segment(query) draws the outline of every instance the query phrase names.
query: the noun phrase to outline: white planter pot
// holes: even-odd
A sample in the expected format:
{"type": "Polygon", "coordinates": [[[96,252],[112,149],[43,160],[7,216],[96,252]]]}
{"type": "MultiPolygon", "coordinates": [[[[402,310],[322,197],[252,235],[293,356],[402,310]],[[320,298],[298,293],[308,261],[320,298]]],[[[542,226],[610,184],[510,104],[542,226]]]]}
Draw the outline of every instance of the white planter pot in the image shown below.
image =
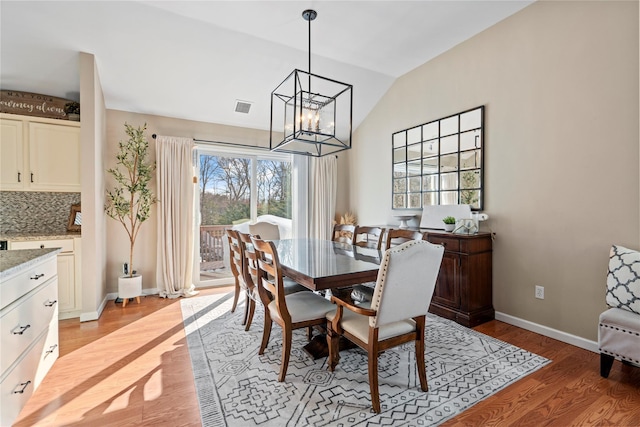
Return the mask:
{"type": "Polygon", "coordinates": [[[444,230],[448,232],[450,232],[454,230],[455,226],[455,224],[444,224],[444,230]]]}
{"type": "Polygon", "coordinates": [[[136,298],[137,302],[140,303],[139,297],[142,293],[142,276],[138,274],[132,277],[126,276],[120,276],[118,279],[118,297],[123,300],[123,308],[125,307],[127,302],[129,298],[136,298]]]}

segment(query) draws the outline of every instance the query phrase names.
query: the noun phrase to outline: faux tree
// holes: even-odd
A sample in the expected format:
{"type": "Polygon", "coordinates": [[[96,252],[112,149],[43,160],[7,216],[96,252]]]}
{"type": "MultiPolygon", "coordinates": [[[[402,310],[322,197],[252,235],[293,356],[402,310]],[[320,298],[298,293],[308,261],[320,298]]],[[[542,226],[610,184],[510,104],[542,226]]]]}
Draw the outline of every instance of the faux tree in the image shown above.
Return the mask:
{"type": "Polygon", "coordinates": [[[146,130],[146,124],[142,127],[135,128],[125,122],[126,133],[129,137],[128,141],[119,141],[119,151],[116,157],[117,161],[117,166],[108,170],[117,183],[114,188],[106,192],[107,199],[105,207],[105,211],[108,216],[120,222],[127,232],[130,243],[129,270],[129,277],[133,277],[133,257],[135,242],[142,223],[149,218],[151,206],[157,201],[149,187],[156,165],[147,161],[149,144],[144,134],[146,130]]]}

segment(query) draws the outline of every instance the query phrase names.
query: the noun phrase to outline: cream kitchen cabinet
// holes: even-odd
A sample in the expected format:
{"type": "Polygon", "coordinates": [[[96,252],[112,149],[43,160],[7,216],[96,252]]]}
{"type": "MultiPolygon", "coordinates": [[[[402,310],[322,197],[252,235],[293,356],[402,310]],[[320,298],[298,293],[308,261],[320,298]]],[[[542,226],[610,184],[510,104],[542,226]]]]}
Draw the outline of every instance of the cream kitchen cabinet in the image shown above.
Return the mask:
{"type": "Polygon", "coordinates": [[[12,424],[29,398],[37,388],[59,355],[58,334],[57,274],[55,257],[57,250],[45,249],[46,250],[2,251],[0,255],[0,339],[2,347],[0,358],[0,425],[7,426],[12,424]]]}
{"type": "Polygon", "coordinates": [[[80,255],[81,251],[80,247],[81,239],[77,237],[75,238],[39,240],[9,241],[9,249],[28,249],[61,248],[61,252],[57,255],[58,292],[59,320],[79,317],[81,312],[81,304],[80,255]]]}
{"type": "Polygon", "coordinates": [[[0,114],[0,120],[1,134],[2,138],[0,142],[0,160],[2,168],[0,175],[0,190],[37,191],[68,192],[80,192],[80,124],[76,122],[5,114],[0,114]]]}

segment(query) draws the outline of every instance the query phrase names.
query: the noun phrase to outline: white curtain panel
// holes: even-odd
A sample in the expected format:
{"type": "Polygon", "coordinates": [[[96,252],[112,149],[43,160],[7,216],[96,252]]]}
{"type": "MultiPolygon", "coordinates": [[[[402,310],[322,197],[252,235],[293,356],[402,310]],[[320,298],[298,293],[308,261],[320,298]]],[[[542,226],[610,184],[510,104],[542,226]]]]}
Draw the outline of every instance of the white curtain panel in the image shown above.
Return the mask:
{"type": "Polygon", "coordinates": [[[194,185],[193,180],[194,172],[193,161],[193,139],[176,137],[158,136],[156,140],[156,148],[158,208],[158,224],[157,279],[160,296],[171,298],[197,295],[192,279],[194,249],[193,210],[194,185]]]}
{"type": "Polygon", "coordinates": [[[310,238],[326,239],[330,240],[333,228],[333,222],[335,215],[337,184],[337,159],[335,155],[328,155],[324,157],[314,158],[310,158],[310,172],[309,176],[310,198],[309,227],[309,234],[310,238]]]}

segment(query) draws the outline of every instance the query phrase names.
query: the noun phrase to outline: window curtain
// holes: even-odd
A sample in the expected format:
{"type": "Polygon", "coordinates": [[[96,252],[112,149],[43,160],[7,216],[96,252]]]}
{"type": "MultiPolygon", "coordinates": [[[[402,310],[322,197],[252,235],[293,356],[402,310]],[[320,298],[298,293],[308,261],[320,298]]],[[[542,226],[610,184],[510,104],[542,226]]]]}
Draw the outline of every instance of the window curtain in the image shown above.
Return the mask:
{"type": "Polygon", "coordinates": [[[333,154],[328,156],[310,159],[309,190],[310,201],[309,226],[309,237],[321,239],[331,239],[335,214],[337,185],[337,158],[333,154]]]}
{"type": "Polygon", "coordinates": [[[197,294],[192,279],[194,248],[194,239],[193,224],[194,218],[193,198],[194,192],[193,139],[162,136],[157,136],[156,141],[156,151],[158,208],[158,218],[157,279],[160,297],[176,298],[182,296],[192,296],[197,294]]]}

